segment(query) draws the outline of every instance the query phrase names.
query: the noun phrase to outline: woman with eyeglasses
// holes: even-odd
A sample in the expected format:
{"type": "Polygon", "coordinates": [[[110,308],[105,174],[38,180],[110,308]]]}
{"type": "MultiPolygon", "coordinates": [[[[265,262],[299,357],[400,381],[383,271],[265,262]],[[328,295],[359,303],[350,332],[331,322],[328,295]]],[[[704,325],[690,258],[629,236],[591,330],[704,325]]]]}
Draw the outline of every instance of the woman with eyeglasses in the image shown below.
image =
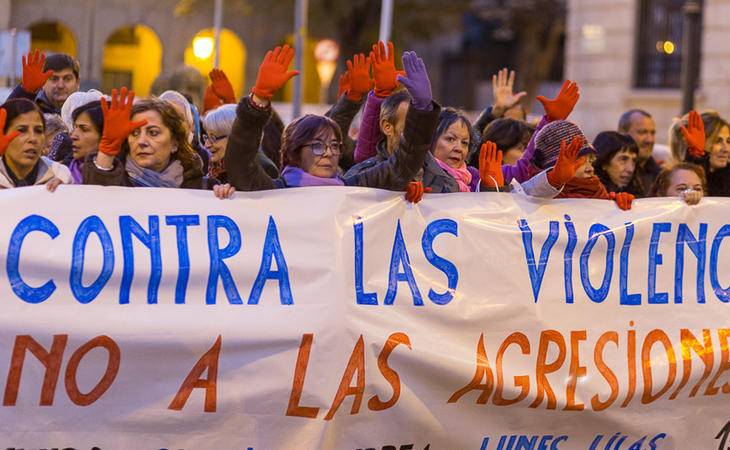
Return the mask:
{"type": "Polygon", "coordinates": [[[266,175],[257,158],[263,128],[271,115],[270,101],[276,91],[299,72],[287,70],[295,50],[284,46],[268,52],[259,70],[258,78],[250,96],[242,98],[237,107],[237,116],[230,133],[224,159],[229,181],[237,190],[261,190],[287,187],[341,185],[366,186],[401,191],[406,189],[424,163],[438,120],[440,108],[431,98],[430,84],[423,62],[412,52],[406,52],[402,59],[407,76],[399,79],[409,90],[412,100],[409,106],[401,146],[390,158],[361,173],[350,177],[341,178],[338,173],[338,162],[343,149],[343,139],[338,124],[325,116],[307,115],[298,118],[288,124],[283,133],[281,148],[281,177],[275,180],[266,175]]]}
{"type": "MultiPolygon", "coordinates": [[[[205,133],[202,137],[203,142],[210,152],[210,166],[208,174],[209,177],[218,179],[222,183],[227,183],[227,174],[223,160],[225,153],[229,135],[236,117],[236,104],[225,104],[215,109],[208,112],[203,119],[203,126],[205,133]]],[[[274,179],[278,178],[280,174],[276,164],[269,159],[261,150],[258,155],[259,162],[266,172],[268,176],[274,179]]]]}

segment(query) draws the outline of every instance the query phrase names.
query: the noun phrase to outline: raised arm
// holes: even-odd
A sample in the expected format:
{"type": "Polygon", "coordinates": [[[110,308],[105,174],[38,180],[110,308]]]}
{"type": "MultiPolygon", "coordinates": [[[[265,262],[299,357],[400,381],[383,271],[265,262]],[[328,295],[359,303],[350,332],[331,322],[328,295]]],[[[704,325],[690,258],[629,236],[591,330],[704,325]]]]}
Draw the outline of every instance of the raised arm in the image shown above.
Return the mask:
{"type": "Polygon", "coordinates": [[[237,107],[236,115],[226,148],[224,163],[228,175],[229,183],[239,191],[246,191],[272,189],[277,187],[276,183],[269,177],[259,163],[258,158],[258,151],[261,141],[264,127],[272,114],[270,101],[274,94],[278,90],[292,77],[298,75],[298,71],[288,71],[289,64],[294,55],[294,50],[285,45],[268,52],[260,67],[256,83],[250,96],[241,98],[237,107]]]}
{"type": "Polygon", "coordinates": [[[362,100],[363,96],[372,89],[373,81],[370,77],[369,73],[370,69],[370,60],[364,54],[354,55],[352,60],[347,61],[348,70],[345,75],[347,84],[343,95],[339,96],[337,103],[324,115],[336,121],[342,132],[345,148],[340,158],[339,164],[342,169],[346,171],[354,164],[354,153],[356,145],[354,141],[348,136],[348,131],[354,119],[362,104],[362,100]]]}
{"type": "Polygon", "coordinates": [[[392,42],[388,42],[386,51],[386,44],[380,42],[374,45],[369,57],[372,67],[374,82],[374,89],[368,96],[354,153],[354,162],[359,163],[377,155],[376,145],[380,138],[380,107],[385,99],[392,94],[398,85],[397,72],[395,66],[394,48],[392,42]]]}
{"type": "Polygon", "coordinates": [[[551,100],[541,96],[536,97],[543,105],[545,110],[545,114],[541,119],[527,146],[524,154],[517,162],[515,166],[506,165],[502,167],[505,183],[509,184],[513,178],[521,183],[529,180],[528,169],[535,150],[535,139],[540,130],[548,123],[557,120],[566,120],[579,100],[579,89],[577,83],[566,80],[556,98],[551,100]]]}
{"type": "Polygon", "coordinates": [[[26,98],[32,101],[35,99],[36,94],[43,86],[49,77],[53,74],[53,70],[43,72],[43,67],[45,60],[45,54],[36,49],[34,54],[31,50],[27,56],[22,56],[22,81],[20,85],[16,86],[8,97],[8,99],[21,98],[26,98]]]}
{"type": "Polygon", "coordinates": [[[432,100],[431,87],[424,63],[414,52],[404,52],[403,60],[406,76],[398,75],[398,81],[407,88],[412,99],[406,115],[404,130],[399,146],[389,159],[359,174],[345,180],[346,184],[366,186],[401,191],[406,189],[409,183],[424,165],[426,154],[429,150],[438,121],[440,106],[432,100]]]}

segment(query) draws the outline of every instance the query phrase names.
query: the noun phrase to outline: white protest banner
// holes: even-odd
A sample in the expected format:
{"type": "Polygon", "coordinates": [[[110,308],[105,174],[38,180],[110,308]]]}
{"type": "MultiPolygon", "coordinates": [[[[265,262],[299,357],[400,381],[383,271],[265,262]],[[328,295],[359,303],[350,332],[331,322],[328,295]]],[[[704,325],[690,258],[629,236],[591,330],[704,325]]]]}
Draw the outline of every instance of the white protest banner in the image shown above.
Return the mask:
{"type": "Polygon", "coordinates": [[[4,215],[0,228],[0,393],[0,448],[20,449],[400,449],[565,450],[726,449],[730,432],[730,311],[730,199],[708,198],[692,208],[677,199],[635,200],[632,211],[620,212],[612,201],[595,200],[530,201],[515,195],[490,193],[430,195],[414,206],[399,193],[359,188],[304,188],[236,194],[232,200],[218,201],[211,192],[161,189],[61,186],[53,195],[40,187],[0,191],[4,215]]]}

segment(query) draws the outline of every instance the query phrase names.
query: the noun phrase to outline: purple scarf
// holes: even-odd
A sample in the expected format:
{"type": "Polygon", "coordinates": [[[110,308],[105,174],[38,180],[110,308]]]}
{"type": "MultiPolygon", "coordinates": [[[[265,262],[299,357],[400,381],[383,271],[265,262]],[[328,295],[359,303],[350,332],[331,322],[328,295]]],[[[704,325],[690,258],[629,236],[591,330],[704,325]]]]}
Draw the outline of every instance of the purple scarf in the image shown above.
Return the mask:
{"type": "Polygon", "coordinates": [[[344,183],[340,177],[336,174],[331,178],[324,178],[315,176],[308,173],[297,167],[286,166],[281,173],[281,177],[285,180],[288,186],[296,187],[319,186],[344,186],[344,183]]]}
{"type": "Polygon", "coordinates": [[[73,159],[69,165],[69,167],[73,180],[74,184],[83,184],[83,179],[81,170],[83,166],[83,163],[76,159],[73,159]]]}
{"type": "Polygon", "coordinates": [[[456,180],[459,186],[459,192],[470,192],[470,188],[469,185],[472,179],[472,175],[467,168],[465,163],[462,168],[458,169],[454,169],[438,159],[439,158],[434,158],[441,167],[450,175],[456,180]]]}

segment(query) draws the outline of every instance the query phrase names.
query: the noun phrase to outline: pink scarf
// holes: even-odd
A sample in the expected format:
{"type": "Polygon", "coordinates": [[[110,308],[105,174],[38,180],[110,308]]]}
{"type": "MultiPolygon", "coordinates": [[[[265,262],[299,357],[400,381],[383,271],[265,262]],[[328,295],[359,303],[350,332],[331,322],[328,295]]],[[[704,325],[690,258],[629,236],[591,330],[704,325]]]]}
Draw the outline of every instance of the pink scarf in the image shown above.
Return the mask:
{"type": "Polygon", "coordinates": [[[467,168],[466,163],[462,163],[462,167],[458,169],[455,169],[449,166],[445,163],[436,158],[434,158],[441,167],[450,175],[456,180],[459,186],[459,192],[470,192],[470,188],[469,185],[472,179],[472,175],[467,168]]]}

